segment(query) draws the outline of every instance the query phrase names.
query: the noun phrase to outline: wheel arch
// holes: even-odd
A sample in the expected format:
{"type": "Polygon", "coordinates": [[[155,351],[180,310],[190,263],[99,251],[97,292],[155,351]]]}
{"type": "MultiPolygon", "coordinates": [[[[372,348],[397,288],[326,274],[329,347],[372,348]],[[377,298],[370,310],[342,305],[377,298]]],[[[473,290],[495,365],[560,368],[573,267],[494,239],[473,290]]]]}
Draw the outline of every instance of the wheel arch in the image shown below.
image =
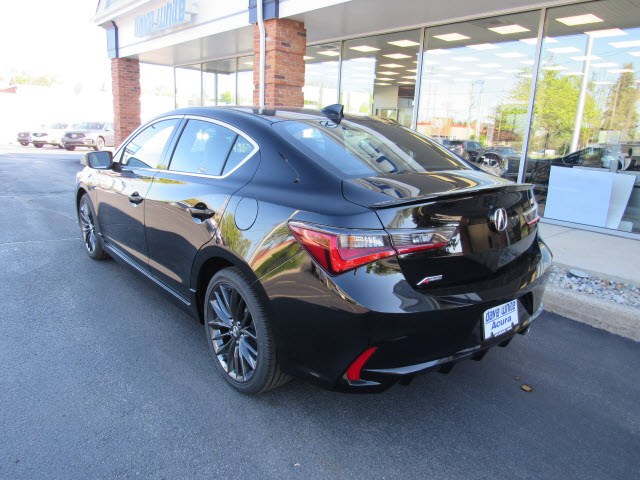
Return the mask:
{"type": "Polygon", "coordinates": [[[264,302],[265,307],[271,308],[268,298],[254,271],[247,265],[245,261],[234,253],[223,247],[216,245],[210,245],[202,248],[198,253],[192,265],[191,282],[191,287],[195,292],[195,300],[197,308],[198,319],[203,323],[204,319],[203,303],[206,290],[210,280],[216,273],[225,268],[232,267],[238,268],[249,280],[251,284],[256,287],[259,295],[264,302]]]}
{"type": "Polygon", "coordinates": [[[80,200],[84,194],[88,194],[88,192],[86,188],[82,186],[81,186],[77,189],[76,198],[76,210],[79,208],[80,200]]]}
{"type": "Polygon", "coordinates": [[[80,203],[81,199],[85,194],[90,196],[88,191],[84,186],[80,186],[77,190],[76,195],[75,207],[76,215],[76,219],[79,223],[79,211],[80,203]]]}

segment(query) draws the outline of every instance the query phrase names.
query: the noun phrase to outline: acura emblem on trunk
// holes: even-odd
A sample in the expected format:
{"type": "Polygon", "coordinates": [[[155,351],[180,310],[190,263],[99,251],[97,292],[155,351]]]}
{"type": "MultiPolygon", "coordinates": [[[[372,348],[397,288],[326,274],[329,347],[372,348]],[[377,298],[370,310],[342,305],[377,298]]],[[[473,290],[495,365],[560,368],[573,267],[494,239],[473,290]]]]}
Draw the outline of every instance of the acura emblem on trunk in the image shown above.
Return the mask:
{"type": "Polygon", "coordinates": [[[499,208],[492,211],[489,216],[492,227],[497,231],[502,231],[506,229],[507,225],[507,221],[508,219],[506,210],[503,208],[499,208]]]}

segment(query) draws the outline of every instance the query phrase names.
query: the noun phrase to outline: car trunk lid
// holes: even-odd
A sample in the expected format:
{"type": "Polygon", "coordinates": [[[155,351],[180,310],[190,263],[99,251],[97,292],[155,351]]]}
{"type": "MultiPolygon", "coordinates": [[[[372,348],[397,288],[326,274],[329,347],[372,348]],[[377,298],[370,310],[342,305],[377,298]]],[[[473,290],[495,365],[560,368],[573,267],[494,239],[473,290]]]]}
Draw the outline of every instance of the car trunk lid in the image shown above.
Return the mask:
{"type": "Polygon", "coordinates": [[[526,271],[539,253],[535,245],[537,208],[530,185],[515,184],[474,170],[455,170],[351,179],[343,181],[343,193],[346,199],[373,209],[394,241],[398,238],[410,238],[413,232],[441,230],[451,236],[447,246],[398,255],[399,263],[407,280],[416,288],[438,288],[464,285],[500,278],[504,274],[512,275],[515,271],[526,271]],[[495,214],[502,208],[506,214],[506,224],[503,230],[496,223],[495,214]]]}

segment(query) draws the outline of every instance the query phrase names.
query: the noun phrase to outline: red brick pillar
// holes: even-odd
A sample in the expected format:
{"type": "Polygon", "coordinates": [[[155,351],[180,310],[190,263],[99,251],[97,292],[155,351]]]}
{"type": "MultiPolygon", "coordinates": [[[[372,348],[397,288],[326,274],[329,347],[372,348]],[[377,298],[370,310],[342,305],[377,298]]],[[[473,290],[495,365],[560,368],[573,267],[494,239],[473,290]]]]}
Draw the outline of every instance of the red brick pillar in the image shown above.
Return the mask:
{"type": "Polygon", "coordinates": [[[137,128],[141,123],[141,112],[140,93],[141,95],[139,60],[131,58],[115,58],[111,60],[113,102],[115,135],[115,144],[116,148],[125,140],[127,136],[137,128]]]}
{"type": "MultiPolygon", "coordinates": [[[[265,108],[274,108],[283,106],[303,107],[304,99],[302,88],[304,84],[305,70],[304,56],[306,52],[306,30],[303,23],[288,19],[270,19],[265,21],[266,41],[265,96],[265,108]]],[[[254,105],[259,105],[259,95],[260,35],[257,23],[254,27],[254,97],[254,105]]]]}

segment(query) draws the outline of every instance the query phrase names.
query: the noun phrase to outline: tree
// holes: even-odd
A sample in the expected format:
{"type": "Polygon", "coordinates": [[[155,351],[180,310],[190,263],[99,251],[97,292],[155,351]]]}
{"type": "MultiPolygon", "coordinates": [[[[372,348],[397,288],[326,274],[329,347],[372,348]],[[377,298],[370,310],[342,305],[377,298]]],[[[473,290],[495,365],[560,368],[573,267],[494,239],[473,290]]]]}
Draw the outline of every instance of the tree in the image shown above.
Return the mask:
{"type": "MultiPolygon", "coordinates": [[[[531,150],[545,149],[543,150],[553,149],[563,155],[567,153],[571,141],[582,80],[580,76],[564,75],[555,70],[547,70],[538,84],[534,108],[534,115],[532,125],[532,132],[543,131],[543,137],[533,137],[534,146],[531,150]]],[[[594,87],[593,82],[589,82],[587,88],[580,140],[579,146],[583,147],[594,141],[600,125],[601,112],[594,99],[594,87]]]]}
{"type": "Polygon", "coordinates": [[[629,63],[624,66],[625,70],[632,70],[621,74],[616,84],[612,86],[607,98],[607,108],[601,126],[602,130],[615,131],[621,131],[621,140],[635,139],[637,133],[638,123],[637,103],[640,98],[640,86],[633,70],[633,64],[629,63]]]}
{"type": "Polygon", "coordinates": [[[14,73],[11,77],[9,81],[9,85],[31,85],[48,86],[52,86],[60,82],[54,77],[45,75],[37,76],[31,74],[30,72],[22,72],[14,73]]]}

